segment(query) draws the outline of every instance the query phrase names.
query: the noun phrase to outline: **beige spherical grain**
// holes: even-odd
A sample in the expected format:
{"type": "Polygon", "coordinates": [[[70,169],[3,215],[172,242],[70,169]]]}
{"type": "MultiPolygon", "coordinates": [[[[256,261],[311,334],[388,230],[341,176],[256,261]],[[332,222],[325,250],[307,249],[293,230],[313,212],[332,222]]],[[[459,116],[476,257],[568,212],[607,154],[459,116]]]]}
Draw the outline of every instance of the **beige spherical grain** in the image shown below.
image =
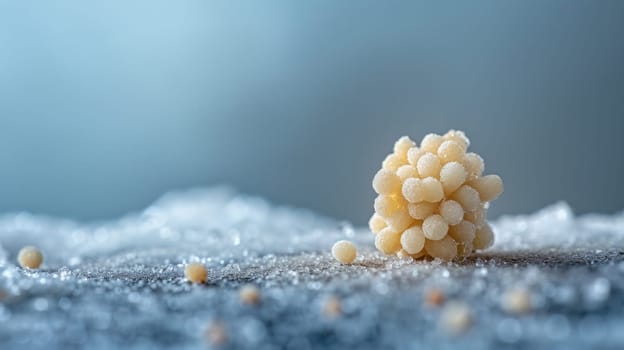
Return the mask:
{"type": "Polygon", "coordinates": [[[421,178],[429,177],[433,177],[437,178],[439,175],[441,167],[441,161],[437,156],[432,153],[427,153],[420,157],[417,163],[417,167],[418,173],[421,178]]]}
{"type": "Polygon", "coordinates": [[[249,284],[242,286],[239,290],[239,299],[242,304],[252,305],[256,305],[260,303],[261,296],[259,288],[254,285],[249,284]]]}
{"type": "Polygon", "coordinates": [[[400,239],[401,245],[406,252],[410,254],[416,254],[422,251],[424,247],[425,241],[425,237],[423,232],[421,228],[417,226],[412,226],[403,232],[400,239]]]}
{"type": "Polygon", "coordinates": [[[464,211],[461,205],[457,202],[453,200],[445,200],[440,204],[439,211],[440,214],[449,225],[456,225],[462,222],[464,215],[464,211]]]}
{"type": "Polygon", "coordinates": [[[489,202],[496,199],[503,191],[503,183],[501,178],[497,175],[488,175],[476,179],[471,181],[470,184],[473,187],[479,192],[481,200],[485,202],[489,202]]]}
{"type": "Polygon", "coordinates": [[[435,214],[428,217],[423,221],[422,228],[425,237],[429,240],[440,240],[444,238],[447,234],[449,227],[447,223],[442,216],[435,214]]]}
{"type": "Polygon", "coordinates": [[[446,194],[450,194],[460,187],[466,180],[467,176],[467,172],[461,164],[457,162],[449,162],[442,167],[440,171],[440,182],[442,183],[444,190],[446,194]]]}
{"type": "Polygon", "coordinates": [[[423,220],[434,213],[438,207],[437,203],[422,202],[418,203],[408,203],[408,212],[411,217],[418,220],[423,220]]]}
{"type": "Polygon", "coordinates": [[[439,240],[431,240],[427,239],[425,245],[425,249],[430,256],[441,259],[447,261],[454,259],[457,255],[457,244],[451,237],[447,235],[443,239],[439,240]]]}
{"type": "Polygon", "coordinates": [[[423,197],[424,201],[433,203],[438,202],[444,198],[444,191],[442,185],[438,179],[432,177],[428,177],[422,180],[422,187],[424,191],[424,195],[423,197]]]}
{"type": "Polygon", "coordinates": [[[516,287],[505,292],[501,299],[501,306],[503,310],[509,313],[516,314],[522,314],[530,312],[532,310],[533,306],[531,294],[528,290],[524,288],[516,287]]]}
{"type": "Polygon", "coordinates": [[[473,242],[458,242],[457,247],[457,255],[460,257],[467,257],[472,253],[474,249],[472,243],[473,242]]]}
{"type": "Polygon", "coordinates": [[[487,212],[482,202],[477,208],[477,209],[472,212],[466,212],[464,216],[464,219],[469,221],[471,222],[478,228],[482,227],[485,224],[487,212]]]}
{"type": "Polygon", "coordinates": [[[389,216],[385,218],[387,225],[395,231],[401,232],[413,224],[414,220],[409,214],[406,210],[398,210],[389,216]]]}
{"type": "Polygon", "coordinates": [[[452,196],[452,199],[460,203],[466,212],[470,212],[474,211],[478,209],[481,203],[480,199],[479,192],[473,188],[467,185],[462,185],[459,189],[454,192],[452,196]]]}
{"type": "Polygon", "coordinates": [[[400,240],[401,234],[395,231],[390,228],[386,228],[381,231],[375,236],[375,244],[376,248],[386,254],[394,254],[401,249],[401,244],[400,240]]]}
{"type": "Polygon", "coordinates": [[[40,250],[35,247],[31,246],[26,246],[21,249],[18,254],[18,258],[17,259],[19,264],[22,268],[35,269],[39,268],[43,260],[43,256],[40,250]]]}
{"type": "Polygon", "coordinates": [[[227,330],[225,326],[222,322],[218,321],[212,321],[204,331],[204,337],[211,345],[216,346],[220,346],[225,344],[228,340],[228,335],[227,330]]]}
{"type": "Polygon", "coordinates": [[[407,156],[409,164],[415,167],[416,166],[418,161],[423,155],[427,153],[426,151],[421,149],[417,147],[413,147],[408,150],[408,152],[407,156]]]}
{"type": "Polygon", "coordinates": [[[377,233],[387,226],[387,225],[383,217],[376,213],[374,213],[371,217],[368,224],[369,224],[369,228],[373,233],[377,233]]]}
{"type": "Polygon", "coordinates": [[[394,172],[401,166],[405,164],[405,162],[398,156],[394,154],[389,154],[382,163],[382,168],[386,170],[394,172]]]}
{"type": "Polygon", "coordinates": [[[486,223],[480,228],[476,230],[475,234],[475,238],[473,241],[473,245],[474,249],[479,250],[486,249],[493,245],[494,241],[494,235],[490,225],[486,223]]]}
{"type": "Polygon", "coordinates": [[[401,190],[401,179],[393,172],[384,169],[380,169],[376,174],[373,179],[372,185],[374,189],[378,194],[387,195],[391,195],[401,190]]]}
{"type": "Polygon", "coordinates": [[[418,174],[417,170],[414,166],[407,164],[409,165],[404,165],[399,168],[396,173],[396,174],[402,182],[403,181],[407,180],[409,178],[414,178],[418,176],[418,174]]]}
{"type": "Polygon", "coordinates": [[[322,308],[322,312],[326,318],[336,318],[342,315],[342,307],[340,299],[336,296],[329,296],[324,302],[322,308]]]}
{"type": "Polygon", "coordinates": [[[468,177],[472,179],[481,176],[484,170],[484,162],[481,156],[475,153],[471,152],[466,154],[463,158],[461,162],[468,174],[468,177]]]}
{"type": "Polygon", "coordinates": [[[344,264],[351,264],[355,259],[357,254],[357,250],[355,246],[352,242],[345,240],[340,240],[333,245],[332,250],[332,254],[335,259],[340,262],[344,264]]]}
{"type": "Polygon", "coordinates": [[[440,326],[446,331],[452,335],[458,335],[469,329],[472,324],[472,313],[468,305],[462,302],[449,302],[444,308],[440,316],[440,326]]]}
{"type": "Polygon", "coordinates": [[[387,217],[399,210],[403,207],[402,199],[397,196],[392,196],[380,195],[375,199],[374,204],[374,208],[376,212],[383,217],[387,217]]]}
{"type": "Polygon", "coordinates": [[[437,154],[443,163],[454,162],[458,162],[462,160],[464,156],[464,148],[461,147],[461,145],[454,141],[445,141],[440,145],[438,149],[437,154]]]}
{"type": "Polygon", "coordinates": [[[449,140],[457,142],[465,151],[470,145],[470,141],[463,131],[454,130],[450,130],[444,135],[443,136],[444,140],[449,140]]]}
{"type": "Polygon", "coordinates": [[[459,224],[449,227],[449,231],[448,233],[455,241],[465,243],[472,243],[475,237],[476,229],[475,225],[469,221],[463,220],[459,224]]]}
{"type": "Polygon", "coordinates": [[[443,141],[444,141],[443,137],[437,134],[431,133],[425,136],[422,140],[420,146],[421,149],[427,152],[436,153],[438,148],[443,141]]]}
{"type": "Polygon", "coordinates": [[[397,140],[394,146],[394,154],[398,156],[400,158],[406,161],[407,161],[407,154],[409,149],[415,146],[415,143],[407,136],[403,136],[397,140]]]}
{"type": "Polygon", "coordinates": [[[185,275],[187,280],[191,282],[201,284],[207,282],[208,272],[206,268],[203,264],[199,263],[188,263],[185,268],[185,275]]]}
{"type": "Polygon", "coordinates": [[[417,178],[407,178],[403,183],[402,188],[402,192],[401,190],[403,196],[408,202],[413,203],[417,203],[423,201],[425,197],[425,192],[426,190],[422,180],[417,178]]]}

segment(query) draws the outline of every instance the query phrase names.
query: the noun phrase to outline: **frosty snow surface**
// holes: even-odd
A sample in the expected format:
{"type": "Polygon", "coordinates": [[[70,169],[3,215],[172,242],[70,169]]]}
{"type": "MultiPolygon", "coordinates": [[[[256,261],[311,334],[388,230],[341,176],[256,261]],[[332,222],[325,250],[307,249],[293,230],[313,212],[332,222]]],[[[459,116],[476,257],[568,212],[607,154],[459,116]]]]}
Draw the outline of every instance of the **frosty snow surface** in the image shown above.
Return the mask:
{"type": "Polygon", "coordinates": [[[559,203],[527,216],[504,217],[492,222],[497,240],[493,248],[460,262],[414,261],[385,256],[375,250],[371,232],[299,209],[272,206],[262,199],[240,195],[222,187],[167,195],[145,211],[114,222],[88,225],[25,214],[9,214],[0,218],[0,349],[203,349],[217,346],[206,338],[206,328],[215,321],[224,326],[228,340],[220,348],[278,349],[341,348],[375,349],[386,348],[453,348],[472,349],[518,347],[546,349],[624,348],[624,214],[575,217],[567,204],[559,203]],[[439,323],[441,309],[423,305],[424,293],[433,288],[442,288],[448,300],[466,303],[471,309],[473,324],[464,334],[451,335],[439,323]],[[501,308],[502,293],[517,286],[531,291],[533,311],[525,315],[510,315],[501,308]],[[45,255],[41,270],[29,271],[17,267],[15,257],[23,245],[37,245],[45,255]],[[331,257],[331,245],[338,239],[352,240],[358,247],[358,257],[353,265],[342,265],[331,257]],[[184,263],[198,261],[209,267],[209,284],[193,286],[183,279],[184,263]],[[239,303],[238,288],[249,283],[259,286],[262,301],[257,307],[239,303]],[[334,296],[339,298],[343,314],[332,318],[323,313],[323,304],[334,296]]]}

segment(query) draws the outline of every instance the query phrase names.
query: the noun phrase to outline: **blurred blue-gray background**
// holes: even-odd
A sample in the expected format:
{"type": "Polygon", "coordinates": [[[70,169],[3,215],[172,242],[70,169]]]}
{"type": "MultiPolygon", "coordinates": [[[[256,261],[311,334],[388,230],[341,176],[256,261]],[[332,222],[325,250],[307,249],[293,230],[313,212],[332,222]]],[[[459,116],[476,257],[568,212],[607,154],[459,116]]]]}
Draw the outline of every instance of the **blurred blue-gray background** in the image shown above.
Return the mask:
{"type": "Polygon", "coordinates": [[[223,2],[221,1],[56,1],[52,2],[0,1],[0,212],[24,210],[85,220],[109,219],[144,207],[168,190],[228,183],[247,193],[262,195],[275,202],[311,208],[325,214],[364,224],[372,210],[371,178],[399,135],[408,135],[418,139],[429,132],[441,133],[451,128],[464,129],[472,139],[472,149],[486,158],[486,171],[502,175],[507,192],[492,206],[491,215],[530,212],[562,198],[578,212],[615,212],[624,206],[624,1],[472,1],[468,2],[320,1],[223,2]]]}

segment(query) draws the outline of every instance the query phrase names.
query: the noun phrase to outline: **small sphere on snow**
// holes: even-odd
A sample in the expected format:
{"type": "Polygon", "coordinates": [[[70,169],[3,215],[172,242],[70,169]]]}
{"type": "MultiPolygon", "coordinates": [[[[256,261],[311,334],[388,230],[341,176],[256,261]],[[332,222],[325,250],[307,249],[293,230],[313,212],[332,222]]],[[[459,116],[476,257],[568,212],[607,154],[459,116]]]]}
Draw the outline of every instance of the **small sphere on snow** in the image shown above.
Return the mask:
{"type": "Polygon", "coordinates": [[[509,313],[518,314],[528,313],[533,307],[530,293],[527,289],[521,288],[515,288],[505,292],[502,297],[501,302],[501,306],[503,310],[509,313]]]}
{"type": "Polygon", "coordinates": [[[464,211],[461,205],[457,202],[453,200],[444,200],[440,205],[439,210],[440,214],[449,225],[456,225],[460,223],[463,219],[464,215],[464,211]]]}
{"type": "Polygon", "coordinates": [[[441,289],[437,288],[433,288],[433,289],[428,290],[425,295],[425,304],[428,306],[433,307],[437,307],[441,306],[444,302],[446,298],[444,293],[441,289]]]}
{"type": "Polygon", "coordinates": [[[351,264],[355,259],[357,254],[357,250],[355,246],[352,242],[346,240],[342,240],[335,243],[332,248],[332,254],[335,259],[340,262],[344,264],[351,264]]]}
{"type": "Polygon", "coordinates": [[[459,334],[467,330],[472,325],[472,312],[467,304],[459,302],[449,302],[444,308],[440,316],[440,323],[441,327],[453,335],[459,334]]]}
{"type": "Polygon", "coordinates": [[[40,250],[35,247],[31,246],[26,246],[19,251],[17,260],[21,267],[31,269],[35,269],[39,268],[43,260],[43,256],[40,250]]]}
{"type": "Polygon", "coordinates": [[[242,286],[239,290],[239,299],[241,303],[249,305],[255,305],[259,304],[261,299],[260,290],[254,285],[249,284],[242,286]]]}
{"type": "Polygon", "coordinates": [[[422,229],[426,238],[430,240],[438,240],[442,239],[446,236],[449,227],[447,223],[442,216],[436,214],[428,217],[424,220],[422,225],[422,229]]]}
{"type": "Polygon", "coordinates": [[[401,187],[401,180],[393,171],[382,169],[378,171],[373,180],[373,187],[375,191],[379,194],[386,195],[390,195],[395,193],[399,191],[401,187]]]}
{"type": "Polygon", "coordinates": [[[207,282],[208,272],[206,268],[203,264],[199,263],[188,263],[185,268],[185,275],[187,280],[191,282],[201,284],[207,282]]]}

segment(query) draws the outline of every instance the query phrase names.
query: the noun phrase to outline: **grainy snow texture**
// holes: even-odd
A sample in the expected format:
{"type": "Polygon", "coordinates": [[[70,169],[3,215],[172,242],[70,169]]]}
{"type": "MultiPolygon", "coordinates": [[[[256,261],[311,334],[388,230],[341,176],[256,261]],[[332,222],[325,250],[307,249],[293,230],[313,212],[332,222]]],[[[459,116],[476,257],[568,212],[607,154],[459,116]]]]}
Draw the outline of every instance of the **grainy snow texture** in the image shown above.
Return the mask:
{"type": "Polygon", "coordinates": [[[111,223],[88,225],[25,214],[7,215],[0,218],[0,349],[179,349],[232,348],[269,349],[349,348],[368,349],[393,348],[450,348],[473,349],[517,347],[536,349],[624,348],[624,213],[613,216],[593,215],[575,218],[569,207],[562,202],[528,216],[504,217],[493,223],[497,241],[491,249],[460,262],[420,261],[384,256],[375,250],[371,232],[300,210],[273,206],[261,199],[239,195],[227,189],[218,188],[167,195],[142,213],[111,223]],[[442,289],[448,304],[469,306],[471,324],[462,334],[447,328],[440,318],[445,309],[424,305],[425,294],[432,289],[442,289]],[[521,315],[507,313],[501,304],[504,292],[518,287],[530,292],[531,311],[521,315]],[[31,271],[18,268],[15,258],[21,246],[34,244],[45,253],[41,270],[31,271]],[[333,242],[345,238],[358,245],[358,256],[353,265],[342,265],[330,256],[333,242]],[[196,261],[207,264],[210,282],[206,285],[191,285],[183,279],[184,263],[196,261]],[[257,306],[240,303],[238,288],[251,283],[259,286],[261,301],[257,306]]]}

